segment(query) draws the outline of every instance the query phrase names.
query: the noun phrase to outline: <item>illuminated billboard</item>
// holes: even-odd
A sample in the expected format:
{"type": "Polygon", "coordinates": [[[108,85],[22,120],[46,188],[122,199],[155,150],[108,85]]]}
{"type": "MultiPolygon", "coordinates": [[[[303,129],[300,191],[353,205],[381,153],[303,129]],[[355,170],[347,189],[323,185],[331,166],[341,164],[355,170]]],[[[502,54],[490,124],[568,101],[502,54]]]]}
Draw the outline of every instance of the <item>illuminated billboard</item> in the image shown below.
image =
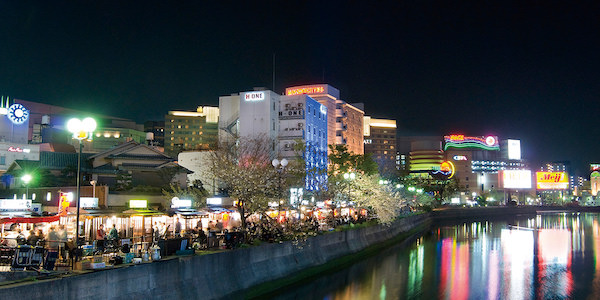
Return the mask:
{"type": "Polygon", "coordinates": [[[289,88],[286,89],[286,95],[292,95],[311,94],[322,94],[326,92],[326,86],[324,85],[313,85],[311,86],[305,86],[289,88]]]}
{"type": "Polygon", "coordinates": [[[521,151],[520,140],[511,140],[510,138],[507,142],[508,146],[508,159],[511,160],[520,160],[521,158],[521,151]]]}
{"type": "Polygon", "coordinates": [[[444,150],[448,150],[448,148],[476,148],[486,150],[499,150],[499,144],[497,136],[473,137],[463,135],[455,134],[453,135],[444,136],[445,145],[444,146],[444,150]]]}
{"type": "Polygon", "coordinates": [[[536,172],[536,177],[537,189],[541,190],[560,189],[568,189],[568,177],[566,172],[536,172]]]}
{"type": "Polygon", "coordinates": [[[501,170],[498,174],[501,187],[507,189],[532,189],[532,175],[530,170],[501,170]]]}
{"type": "Polygon", "coordinates": [[[261,101],[265,99],[265,92],[249,92],[244,94],[244,100],[247,101],[261,101]]]}

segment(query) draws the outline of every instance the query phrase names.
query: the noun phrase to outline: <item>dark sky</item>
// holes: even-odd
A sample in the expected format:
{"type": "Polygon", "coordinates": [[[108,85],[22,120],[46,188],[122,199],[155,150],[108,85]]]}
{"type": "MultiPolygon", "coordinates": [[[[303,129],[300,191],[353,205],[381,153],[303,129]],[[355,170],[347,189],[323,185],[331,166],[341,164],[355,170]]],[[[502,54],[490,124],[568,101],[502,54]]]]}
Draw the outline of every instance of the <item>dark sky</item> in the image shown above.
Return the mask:
{"type": "Polygon", "coordinates": [[[276,58],[275,92],[283,93],[285,86],[326,82],[339,89],[343,100],[350,102],[364,102],[369,116],[398,119],[399,133],[411,135],[461,133],[469,135],[497,134],[501,138],[521,138],[524,156],[532,160],[569,160],[583,173],[588,163],[600,161],[600,129],[598,125],[600,85],[600,1],[480,1],[403,1],[319,2],[186,1],[0,1],[0,94],[26,100],[77,108],[143,121],[162,118],[168,110],[193,110],[199,105],[217,105],[219,96],[260,87],[272,88],[273,53],[276,58]]]}

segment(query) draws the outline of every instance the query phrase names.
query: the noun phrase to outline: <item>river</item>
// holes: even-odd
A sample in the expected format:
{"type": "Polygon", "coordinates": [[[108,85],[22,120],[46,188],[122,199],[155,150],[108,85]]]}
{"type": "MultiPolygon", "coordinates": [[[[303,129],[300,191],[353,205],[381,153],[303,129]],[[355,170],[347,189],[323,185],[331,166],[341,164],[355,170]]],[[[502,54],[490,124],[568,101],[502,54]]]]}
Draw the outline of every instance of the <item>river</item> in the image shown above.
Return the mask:
{"type": "Polygon", "coordinates": [[[323,275],[301,285],[287,288],[272,297],[276,299],[325,299],[329,300],[372,299],[594,299],[600,299],[600,214],[590,213],[546,213],[535,215],[508,218],[501,220],[485,220],[435,224],[423,235],[392,247],[341,270],[323,275]]]}

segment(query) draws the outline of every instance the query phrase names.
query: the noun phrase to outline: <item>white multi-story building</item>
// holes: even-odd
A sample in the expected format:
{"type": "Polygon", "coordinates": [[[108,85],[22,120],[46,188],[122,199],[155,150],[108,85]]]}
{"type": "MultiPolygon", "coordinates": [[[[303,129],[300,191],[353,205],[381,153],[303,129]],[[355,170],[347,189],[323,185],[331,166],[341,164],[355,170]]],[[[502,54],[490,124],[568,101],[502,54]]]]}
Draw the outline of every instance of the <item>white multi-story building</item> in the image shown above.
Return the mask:
{"type": "Polygon", "coordinates": [[[220,115],[219,124],[219,141],[229,143],[241,138],[266,138],[272,141],[272,157],[293,159],[297,155],[301,155],[305,159],[307,172],[306,186],[307,190],[317,189],[319,185],[324,183],[327,164],[327,108],[307,95],[301,95],[281,96],[269,90],[256,89],[252,91],[220,97],[219,102],[220,115]],[[294,147],[297,142],[304,143],[304,153],[297,153],[298,148],[294,147]]]}

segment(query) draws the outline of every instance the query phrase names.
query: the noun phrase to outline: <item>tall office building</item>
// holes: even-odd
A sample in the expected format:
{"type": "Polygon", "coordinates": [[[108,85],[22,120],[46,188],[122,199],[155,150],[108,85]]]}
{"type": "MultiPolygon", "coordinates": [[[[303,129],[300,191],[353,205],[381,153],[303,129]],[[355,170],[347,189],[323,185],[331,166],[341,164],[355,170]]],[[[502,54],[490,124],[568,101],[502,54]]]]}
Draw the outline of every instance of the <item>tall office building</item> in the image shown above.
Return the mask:
{"type": "Polygon", "coordinates": [[[328,145],[346,145],[350,151],[356,154],[364,154],[364,128],[363,123],[364,111],[348,103],[340,98],[339,90],[327,84],[310,85],[298,86],[286,88],[286,95],[298,95],[305,94],[316,100],[327,108],[328,114],[327,126],[328,134],[328,145]]]}
{"type": "Polygon", "coordinates": [[[219,111],[217,107],[199,106],[195,112],[187,111],[169,111],[165,118],[165,153],[173,157],[177,157],[177,154],[186,150],[202,150],[213,149],[217,146],[218,140],[218,127],[219,111]]]}
{"type": "Polygon", "coordinates": [[[379,167],[379,173],[385,176],[395,174],[400,167],[397,163],[396,136],[396,120],[370,118],[370,116],[364,116],[364,150],[365,154],[370,153],[379,167]]]}

